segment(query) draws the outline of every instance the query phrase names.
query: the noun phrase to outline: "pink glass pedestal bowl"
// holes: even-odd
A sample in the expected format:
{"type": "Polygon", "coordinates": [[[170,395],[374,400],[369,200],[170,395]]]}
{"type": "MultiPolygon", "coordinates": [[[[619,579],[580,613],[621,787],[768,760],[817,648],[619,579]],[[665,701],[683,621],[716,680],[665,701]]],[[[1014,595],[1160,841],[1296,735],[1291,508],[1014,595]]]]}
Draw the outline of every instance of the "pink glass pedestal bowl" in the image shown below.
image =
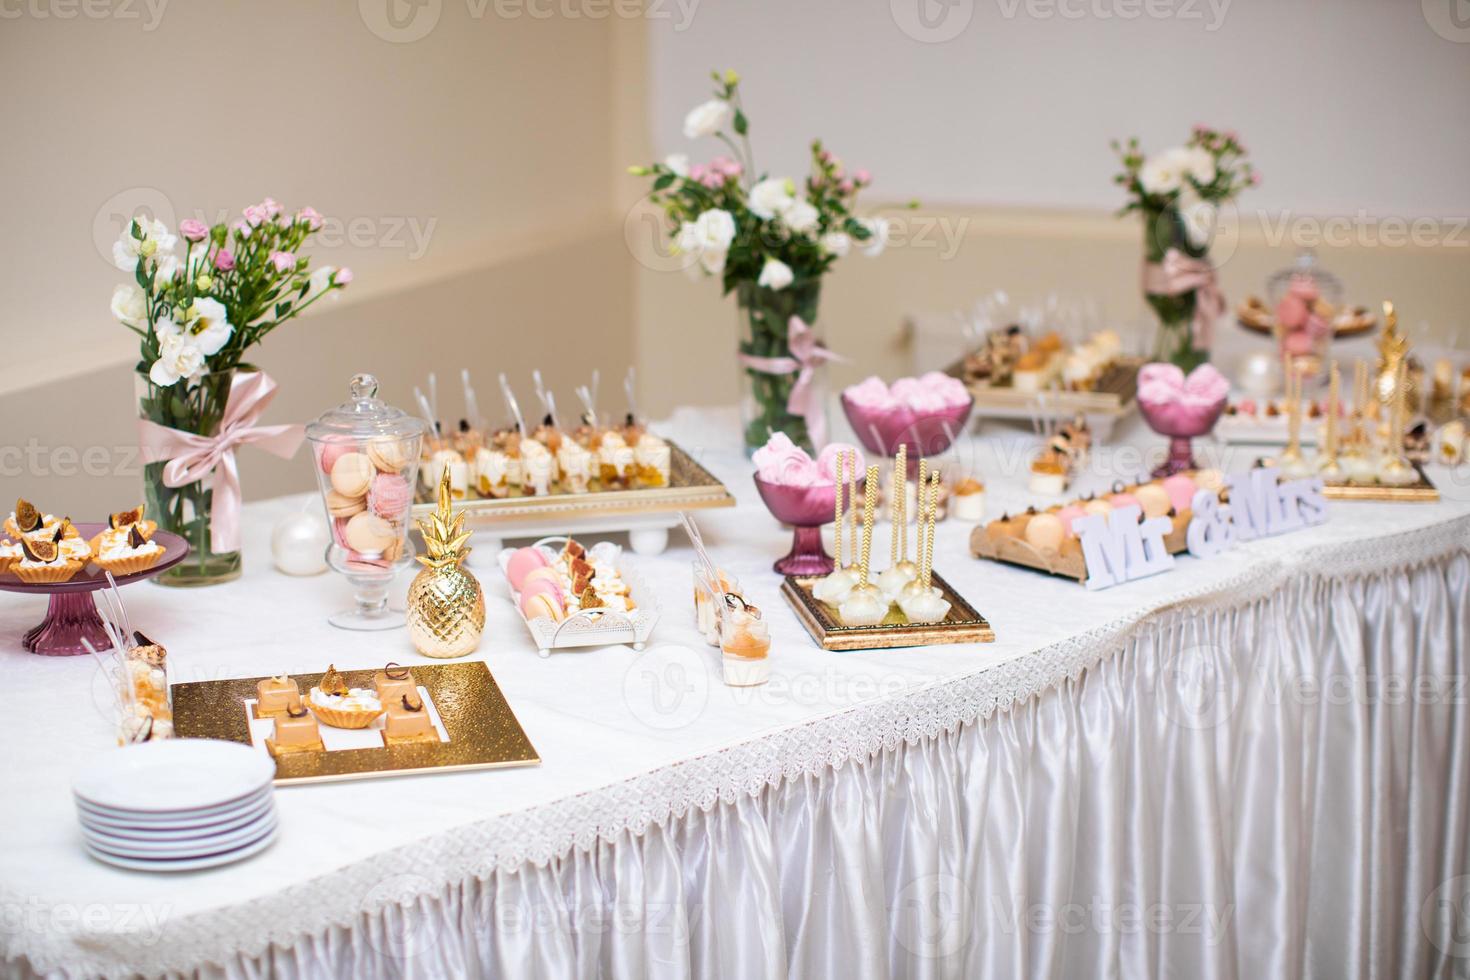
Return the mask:
{"type": "Polygon", "coordinates": [[[917,412],[907,407],[875,409],[855,403],[844,393],[841,398],[844,412],[859,442],[870,453],[892,458],[901,446],[905,446],[910,476],[914,475],[920,458],[936,456],[947,451],[963,429],[973,409],[973,398],[964,404],[935,411],[917,412]]]}
{"type": "MultiPolygon", "coordinates": [[[[51,656],[67,656],[85,654],[84,639],[100,652],[110,648],[111,644],[97,611],[92,592],[107,586],[106,575],[94,564],[90,563],[65,583],[24,583],[10,572],[0,575],[0,591],[50,596],[45,620],[24,634],[23,644],[30,652],[51,656]]],[[[114,578],[119,586],[152,577],[175,565],[189,554],[189,546],[183,537],[158,529],[151,538],[165,547],[164,555],[150,568],[140,573],[114,578]]],[[[76,528],[82,537],[89,540],[109,525],[101,523],[77,523],[76,528]]]]}
{"type": "Polygon", "coordinates": [[[822,526],[835,520],[836,486],[831,484],[808,487],[797,487],[771,483],[754,476],[754,482],[765,505],[777,520],[793,527],[793,540],[791,552],[774,563],[774,570],[782,575],[803,576],[826,575],[834,569],[834,561],[825,551],[821,533],[822,526]]]}
{"type": "Polygon", "coordinates": [[[1152,471],[1153,478],[1163,478],[1182,471],[1198,469],[1198,465],[1193,456],[1191,439],[1210,433],[1226,407],[1226,398],[1207,405],[1187,405],[1179,402],[1163,403],[1150,403],[1138,398],[1139,412],[1153,431],[1170,439],[1169,452],[1163,464],[1152,471]]]}

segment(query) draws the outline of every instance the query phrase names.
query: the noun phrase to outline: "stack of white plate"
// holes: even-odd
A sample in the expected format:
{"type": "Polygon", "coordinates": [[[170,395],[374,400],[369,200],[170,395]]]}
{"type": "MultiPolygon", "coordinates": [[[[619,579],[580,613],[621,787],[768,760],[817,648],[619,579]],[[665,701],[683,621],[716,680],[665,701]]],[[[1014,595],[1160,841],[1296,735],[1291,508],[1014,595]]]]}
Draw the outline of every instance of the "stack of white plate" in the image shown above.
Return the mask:
{"type": "Polygon", "coordinates": [[[103,754],[76,778],[72,787],[87,853],[106,863],[137,870],[197,870],[236,861],[264,850],[275,839],[278,824],[273,793],[274,766],[269,758],[239,743],[202,739],[169,739],[128,746],[103,754]]]}

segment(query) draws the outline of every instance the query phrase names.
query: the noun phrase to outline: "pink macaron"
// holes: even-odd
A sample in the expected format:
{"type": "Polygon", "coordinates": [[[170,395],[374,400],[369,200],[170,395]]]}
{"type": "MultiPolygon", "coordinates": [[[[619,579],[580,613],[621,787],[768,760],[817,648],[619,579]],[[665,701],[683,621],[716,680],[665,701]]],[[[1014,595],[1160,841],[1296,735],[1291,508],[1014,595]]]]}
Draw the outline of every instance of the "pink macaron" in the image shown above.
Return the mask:
{"type": "Polygon", "coordinates": [[[1129,506],[1138,506],[1142,511],[1142,506],[1138,499],[1131,493],[1122,492],[1111,494],[1108,499],[1114,509],[1129,506]]]}
{"type": "Polygon", "coordinates": [[[520,593],[527,574],[537,568],[547,567],[549,563],[546,557],[539,549],[532,547],[522,547],[513,552],[507,563],[506,574],[513,589],[520,593]]]}
{"type": "Polygon", "coordinates": [[[554,580],[527,576],[523,583],[520,593],[522,604],[528,596],[539,594],[545,594],[554,598],[561,605],[564,601],[564,596],[560,584],[554,580]]]}
{"type": "Polygon", "coordinates": [[[330,474],[334,465],[340,457],[355,450],[353,445],[346,443],[328,443],[322,447],[319,457],[319,465],[324,473],[330,474]]]}
{"type": "Polygon", "coordinates": [[[1186,474],[1178,473],[1165,478],[1162,482],[1162,488],[1168,496],[1172,505],[1177,512],[1181,512],[1191,509],[1193,498],[1198,488],[1196,482],[1186,474]]]}
{"type": "Polygon", "coordinates": [[[1087,513],[1080,505],[1072,504],[1060,508],[1054,515],[1061,521],[1066,535],[1075,537],[1076,533],[1073,527],[1073,522],[1087,513]]]}
{"type": "Polygon", "coordinates": [[[399,474],[379,472],[373,479],[368,496],[370,506],[374,513],[386,519],[395,520],[406,514],[412,503],[413,491],[407,480],[399,474]]]}
{"type": "Polygon", "coordinates": [[[539,592],[521,596],[520,608],[526,619],[548,618],[554,621],[565,617],[565,612],[560,602],[543,592],[539,592]]]}

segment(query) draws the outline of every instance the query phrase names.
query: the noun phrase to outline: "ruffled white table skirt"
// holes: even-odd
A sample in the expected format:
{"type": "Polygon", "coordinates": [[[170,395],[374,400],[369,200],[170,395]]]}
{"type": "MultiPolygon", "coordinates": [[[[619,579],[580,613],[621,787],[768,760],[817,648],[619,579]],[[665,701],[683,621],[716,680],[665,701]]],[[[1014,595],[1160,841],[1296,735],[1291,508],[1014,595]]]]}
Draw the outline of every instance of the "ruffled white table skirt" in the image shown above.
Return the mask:
{"type": "MultiPolygon", "coordinates": [[[[1262,543],[1227,574],[1160,606],[1088,594],[1068,583],[977,563],[966,575],[995,575],[1034,601],[1056,589],[1047,612],[1065,626],[1090,602],[1138,610],[1079,621],[1102,623],[978,670],[968,668],[746,737],[699,742],[699,729],[671,730],[664,738],[701,747],[617,783],[578,773],[587,791],[525,804],[528,782],[406,780],[299,789],[290,802],[317,821],[285,865],[262,860],[202,876],[116,876],[58,850],[58,890],[87,888],[108,902],[129,894],[164,912],[159,927],[88,930],[58,920],[54,901],[32,917],[25,894],[48,886],[20,854],[0,858],[4,975],[191,972],[220,977],[1248,977],[1464,977],[1470,969],[1470,651],[1470,515],[1445,507],[1338,511],[1339,534],[1262,543]],[[285,879],[319,851],[357,846],[356,810],[398,814],[447,786],[515,792],[505,812],[417,840],[410,829],[366,859],[285,879]]],[[[555,731],[517,690],[519,659],[495,667],[555,776],[575,763],[569,752],[548,753],[555,731]]],[[[67,835],[25,826],[21,836],[43,851],[67,835]]],[[[1199,562],[1145,595],[1165,595],[1205,571],[1199,562]]]]}

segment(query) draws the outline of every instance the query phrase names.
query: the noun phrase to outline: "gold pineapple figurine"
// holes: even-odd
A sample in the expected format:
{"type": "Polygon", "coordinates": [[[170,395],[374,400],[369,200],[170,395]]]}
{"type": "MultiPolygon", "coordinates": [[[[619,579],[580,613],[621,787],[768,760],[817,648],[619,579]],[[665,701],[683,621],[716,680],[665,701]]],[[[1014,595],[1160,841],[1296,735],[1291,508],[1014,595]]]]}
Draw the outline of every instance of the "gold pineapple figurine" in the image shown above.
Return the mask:
{"type": "Polygon", "coordinates": [[[476,577],[461,566],[470,551],[465,545],[471,534],[463,530],[464,512],[454,513],[451,507],[450,475],[447,467],[440,481],[436,511],[430,517],[417,521],[429,553],[416,559],[426,567],[417,574],[409,589],[406,616],[409,634],[418,652],[426,657],[453,658],[469,654],[478,647],[484,629],[486,613],[482,588],[476,577]]]}

